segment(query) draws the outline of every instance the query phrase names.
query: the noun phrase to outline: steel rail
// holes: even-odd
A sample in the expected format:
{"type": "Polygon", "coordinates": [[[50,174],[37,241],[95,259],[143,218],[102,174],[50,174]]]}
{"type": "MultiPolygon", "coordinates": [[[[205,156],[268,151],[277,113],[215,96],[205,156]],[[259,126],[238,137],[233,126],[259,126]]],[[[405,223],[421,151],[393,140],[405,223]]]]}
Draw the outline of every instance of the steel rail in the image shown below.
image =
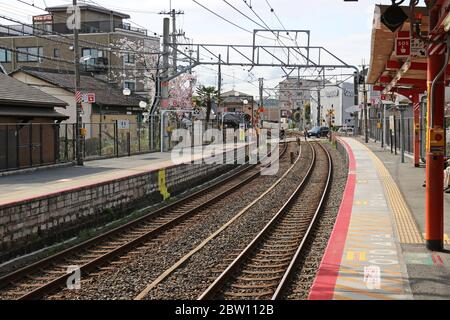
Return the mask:
{"type": "MultiPolygon", "coordinates": [[[[240,267],[254,252],[257,247],[262,243],[266,237],[274,228],[277,224],[287,213],[303,191],[311,177],[316,166],[317,154],[311,143],[310,145],[313,151],[313,158],[306,175],[302,181],[290,197],[285,204],[265,227],[228,267],[210,286],[207,290],[202,293],[198,300],[211,300],[217,295],[228,281],[230,279],[232,279],[236,272],[240,267]]],[[[327,155],[328,161],[328,173],[324,191],[314,216],[305,235],[304,235],[299,247],[295,254],[276,291],[276,298],[278,294],[287,282],[286,280],[291,273],[295,262],[298,258],[315,223],[322,207],[330,186],[332,168],[331,157],[328,151],[319,143],[317,145],[324,150],[327,155]]]]}
{"type": "MultiPolygon", "coordinates": [[[[197,197],[205,195],[205,192],[214,192],[214,190],[222,185],[242,176],[242,174],[248,172],[258,166],[256,165],[251,165],[231,175],[189,195],[173,203],[158,209],[126,224],[113,229],[107,232],[61,252],[18,270],[1,278],[0,279],[0,295],[4,288],[16,283],[16,282],[28,277],[65,258],[83,251],[87,251],[96,245],[101,247],[101,241],[108,241],[108,239],[122,235],[143,223],[150,223],[149,219],[161,217],[168,211],[173,210],[190,202],[195,201],[197,197]]],[[[81,273],[88,273],[95,268],[136,247],[149,238],[167,230],[175,226],[179,223],[212,204],[248,183],[260,175],[259,169],[258,171],[231,187],[202,203],[188,210],[177,217],[162,225],[153,229],[146,233],[92,260],[80,267],[81,273]]],[[[19,297],[18,300],[27,300],[38,299],[47,293],[65,284],[71,274],[64,274],[19,297]]],[[[287,150],[287,143],[285,143],[283,150],[279,158],[282,158],[287,150]]],[[[149,207],[137,211],[142,212],[148,211],[149,207]]]]}
{"type": "MultiPolygon", "coordinates": [[[[144,300],[145,298],[151,290],[161,283],[174,272],[179,268],[185,264],[191,257],[201,250],[209,243],[223,232],[239,218],[247,212],[252,208],[263,198],[269,193],[284,180],[286,176],[290,173],[300,160],[302,152],[300,152],[294,164],[284,173],[282,177],[275,182],[272,186],[256,199],[251,203],[239,212],[230,220],[221,227],[206,239],[194,249],[180,259],[151,283],[142,291],[136,296],[134,300],[144,300]]],[[[287,149],[287,143],[286,146],[287,149]]]]}
{"type": "Polygon", "coordinates": [[[272,295],[272,300],[277,300],[281,298],[282,294],[289,284],[289,280],[293,274],[295,266],[303,252],[304,252],[307,241],[311,238],[314,228],[323,209],[326,200],[330,192],[333,172],[333,164],[331,156],[328,150],[321,146],[325,151],[328,158],[328,173],[325,191],[322,196],[319,204],[310,225],[303,238],[297,250],[282,279],[273,296],[272,295]]]}

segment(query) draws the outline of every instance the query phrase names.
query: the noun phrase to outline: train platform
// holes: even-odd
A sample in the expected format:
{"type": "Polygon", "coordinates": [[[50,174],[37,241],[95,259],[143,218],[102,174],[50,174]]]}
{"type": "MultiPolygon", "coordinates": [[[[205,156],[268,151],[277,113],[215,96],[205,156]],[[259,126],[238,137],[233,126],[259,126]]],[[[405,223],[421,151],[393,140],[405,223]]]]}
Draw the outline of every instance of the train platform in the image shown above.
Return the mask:
{"type": "MultiPolygon", "coordinates": [[[[158,152],[120,158],[115,158],[90,161],[86,161],[84,166],[75,166],[55,168],[50,168],[40,171],[30,172],[0,177],[0,207],[55,194],[96,185],[103,183],[117,180],[141,174],[160,170],[184,163],[191,163],[191,156],[185,153],[181,158],[177,158],[176,165],[172,159],[172,152],[166,152],[162,153],[158,152]]],[[[203,158],[202,147],[196,147],[193,152],[192,159],[197,162],[203,158]]],[[[234,145],[229,145],[224,148],[224,152],[229,152],[233,150],[234,145]]],[[[245,147],[246,143],[237,143],[236,148],[241,148],[245,147]]]]}
{"type": "MultiPolygon", "coordinates": [[[[382,150],[376,143],[365,144],[354,138],[339,138],[345,147],[349,157],[349,176],[336,224],[309,296],[309,300],[373,300],[450,299],[450,252],[430,252],[425,247],[423,235],[424,229],[424,216],[425,190],[422,186],[424,181],[424,168],[413,168],[411,163],[402,164],[399,156],[391,155],[389,151],[382,150]]],[[[449,248],[448,237],[445,247],[449,248]]],[[[449,227],[447,219],[446,232],[449,227]]]]}

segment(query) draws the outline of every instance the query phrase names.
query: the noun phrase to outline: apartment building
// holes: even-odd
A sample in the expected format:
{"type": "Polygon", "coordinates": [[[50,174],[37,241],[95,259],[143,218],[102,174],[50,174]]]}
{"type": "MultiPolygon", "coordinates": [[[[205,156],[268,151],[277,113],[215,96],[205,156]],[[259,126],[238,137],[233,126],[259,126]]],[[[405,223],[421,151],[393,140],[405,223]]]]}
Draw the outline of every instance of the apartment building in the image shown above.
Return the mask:
{"type": "MultiPolygon", "coordinates": [[[[352,115],[353,113],[355,96],[353,83],[345,82],[338,85],[334,85],[330,83],[324,88],[321,88],[320,93],[321,97],[320,102],[321,102],[320,117],[323,125],[328,125],[327,115],[330,110],[334,110],[334,114],[335,120],[334,125],[340,127],[353,127],[355,124],[355,120],[352,115]]],[[[318,90],[313,90],[311,98],[311,115],[312,123],[316,126],[318,117],[318,90]]]]}
{"type": "MultiPolygon", "coordinates": [[[[146,96],[152,90],[153,82],[144,80],[156,71],[147,68],[157,57],[148,53],[159,51],[159,37],[155,35],[149,35],[147,30],[134,28],[124,20],[131,18],[126,14],[87,4],[80,4],[81,20],[80,41],[81,71],[124,88],[128,88],[135,93],[146,96]]],[[[0,63],[8,73],[23,67],[37,67],[67,71],[73,70],[73,42],[72,31],[67,27],[67,22],[71,14],[68,10],[68,5],[45,8],[49,13],[45,15],[34,16],[32,25],[13,25],[0,27],[0,63]]]]}
{"type": "Polygon", "coordinates": [[[297,77],[290,77],[285,80],[279,83],[279,97],[278,97],[280,105],[281,115],[284,118],[289,118],[299,107],[302,112],[306,103],[310,101],[311,97],[311,93],[317,86],[321,81],[313,80],[301,79],[297,77]]]}

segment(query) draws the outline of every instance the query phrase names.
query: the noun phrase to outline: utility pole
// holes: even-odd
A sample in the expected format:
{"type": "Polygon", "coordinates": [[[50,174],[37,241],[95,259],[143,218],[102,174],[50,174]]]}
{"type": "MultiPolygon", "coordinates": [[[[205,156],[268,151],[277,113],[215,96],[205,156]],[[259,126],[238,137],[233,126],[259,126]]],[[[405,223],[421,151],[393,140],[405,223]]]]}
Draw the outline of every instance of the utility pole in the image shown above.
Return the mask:
{"type": "Polygon", "coordinates": [[[164,18],[163,31],[163,63],[161,79],[161,106],[160,110],[162,127],[161,128],[161,152],[165,152],[165,146],[167,145],[168,137],[165,137],[167,133],[165,129],[167,126],[167,119],[164,118],[164,114],[162,111],[169,108],[169,82],[167,81],[169,74],[169,54],[170,28],[170,18],[164,18]]]}
{"type": "Polygon", "coordinates": [[[320,86],[319,86],[317,91],[318,97],[317,101],[318,105],[317,110],[317,126],[321,126],[321,93],[320,86]]]}
{"type": "Polygon", "coordinates": [[[170,16],[172,20],[172,47],[173,45],[172,52],[172,75],[175,75],[177,72],[177,36],[185,35],[183,34],[185,33],[178,32],[176,28],[176,15],[180,15],[185,13],[182,11],[176,11],[175,9],[171,9],[169,12],[163,11],[159,13],[165,15],[170,15],[170,16]]]}
{"type": "MultiPolygon", "coordinates": [[[[77,165],[82,166],[84,165],[82,146],[82,133],[81,135],[82,127],[82,103],[76,97],[76,159],[77,165]]],[[[80,63],[79,40],[79,32],[77,28],[77,23],[74,23],[73,33],[74,37],[74,55],[75,77],[75,95],[78,96],[77,93],[80,89],[81,85],[80,70],[80,63]]],[[[77,0],[73,0],[73,6],[77,8],[77,0]]],[[[77,14],[77,12],[74,13],[77,14]]]]}
{"type": "Polygon", "coordinates": [[[366,67],[367,66],[363,65],[363,83],[364,103],[364,117],[365,137],[365,143],[367,143],[369,142],[369,138],[368,119],[368,101],[367,103],[368,95],[366,85],[366,67]]]}
{"type": "Polygon", "coordinates": [[[172,42],[173,46],[174,46],[172,50],[173,62],[173,75],[177,73],[177,37],[176,20],[176,16],[175,9],[173,9],[171,14],[172,18],[172,42]]]}
{"type": "Polygon", "coordinates": [[[263,110],[264,106],[263,96],[264,90],[264,78],[259,78],[259,111],[263,110]]]}
{"type": "MultiPolygon", "coordinates": [[[[221,102],[221,98],[222,82],[221,62],[221,54],[219,54],[218,59],[219,57],[218,66],[218,96],[217,111],[217,115],[219,114],[221,102]]],[[[221,114],[222,115],[223,111],[221,114]]]]}

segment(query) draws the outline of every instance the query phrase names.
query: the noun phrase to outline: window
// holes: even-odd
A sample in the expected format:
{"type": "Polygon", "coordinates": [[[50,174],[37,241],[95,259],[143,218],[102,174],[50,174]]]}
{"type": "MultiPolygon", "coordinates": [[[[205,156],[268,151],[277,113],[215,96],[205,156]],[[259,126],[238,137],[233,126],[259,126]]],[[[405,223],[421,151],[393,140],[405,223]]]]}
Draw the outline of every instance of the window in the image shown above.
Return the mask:
{"type": "Polygon", "coordinates": [[[17,61],[20,62],[35,62],[39,61],[39,57],[44,55],[43,54],[43,47],[18,47],[17,50],[25,53],[18,53],[17,56],[17,61]]]}
{"type": "Polygon", "coordinates": [[[132,53],[126,53],[124,56],[124,63],[129,64],[135,64],[135,55],[132,53]]]}
{"type": "Polygon", "coordinates": [[[136,85],[135,81],[131,81],[127,80],[128,81],[124,81],[124,88],[126,89],[130,89],[131,91],[135,91],[136,89],[136,85]]]}
{"type": "Polygon", "coordinates": [[[97,58],[107,57],[106,56],[106,52],[101,50],[88,48],[83,48],[82,53],[82,57],[86,57],[89,56],[94,59],[97,58]]]}
{"type": "Polygon", "coordinates": [[[59,49],[53,49],[53,57],[56,58],[60,58],[61,56],[61,50],[59,49]]]}
{"type": "Polygon", "coordinates": [[[6,63],[11,62],[12,58],[12,55],[10,50],[0,49],[0,62],[2,63],[6,63]]]}

